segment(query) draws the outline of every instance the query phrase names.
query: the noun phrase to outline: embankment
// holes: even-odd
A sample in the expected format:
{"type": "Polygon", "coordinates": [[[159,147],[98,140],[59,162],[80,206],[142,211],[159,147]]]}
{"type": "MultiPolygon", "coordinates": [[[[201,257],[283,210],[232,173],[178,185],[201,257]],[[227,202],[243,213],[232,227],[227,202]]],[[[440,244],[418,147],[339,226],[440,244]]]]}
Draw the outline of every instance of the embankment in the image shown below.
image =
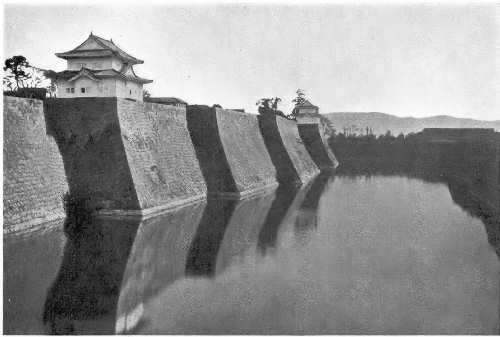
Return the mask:
{"type": "Polygon", "coordinates": [[[120,214],[151,214],[158,211],[202,198],[206,195],[206,188],[186,126],[185,111],[181,108],[114,98],[75,98],[47,100],[47,115],[50,120],[51,131],[55,136],[62,154],[71,194],[76,197],[89,199],[91,207],[98,209],[103,213],[120,214]]]}
{"type": "Polygon", "coordinates": [[[3,150],[4,180],[3,185],[4,209],[4,233],[24,231],[40,224],[63,218],[65,214],[63,206],[63,196],[68,190],[68,186],[65,176],[63,162],[54,139],[47,134],[46,122],[43,107],[43,102],[39,100],[4,96],[4,145],[3,150]]]}
{"type": "Polygon", "coordinates": [[[298,124],[299,133],[311,157],[318,167],[322,170],[326,170],[338,167],[338,162],[332,150],[329,146],[327,141],[324,137],[320,124],[310,123],[312,124],[298,124]]]}
{"type": "Polygon", "coordinates": [[[277,185],[276,170],[268,153],[262,136],[259,129],[257,116],[234,111],[215,108],[199,105],[188,106],[187,113],[188,128],[207,184],[209,193],[221,195],[248,195],[263,189],[277,185]]]}
{"type": "Polygon", "coordinates": [[[300,137],[296,122],[285,118],[274,115],[258,115],[260,129],[271,158],[277,172],[277,179],[282,184],[303,184],[319,173],[319,169],[312,159],[305,146],[303,141],[300,137]]]}

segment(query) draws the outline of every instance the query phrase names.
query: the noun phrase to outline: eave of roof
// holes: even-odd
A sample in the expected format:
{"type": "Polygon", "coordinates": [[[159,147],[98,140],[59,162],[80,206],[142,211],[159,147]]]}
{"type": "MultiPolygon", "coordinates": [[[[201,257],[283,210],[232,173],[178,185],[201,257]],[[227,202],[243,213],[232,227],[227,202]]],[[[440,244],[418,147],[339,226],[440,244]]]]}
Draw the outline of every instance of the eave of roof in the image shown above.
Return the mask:
{"type": "Polygon", "coordinates": [[[68,70],[57,73],[60,79],[68,81],[75,79],[81,75],[85,75],[90,77],[94,77],[95,79],[108,78],[120,78],[129,81],[136,82],[144,84],[154,82],[151,80],[142,78],[134,74],[135,76],[126,75],[114,69],[93,70],[86,68],[82,68],[81,70],[75,71],[68,71],[68,70]]]}
{"type": "Polygon", "coordinates": [[[84,58],[89,57],[87,58],[93,57],[91,58],[98,57],[96,58],[113,56],[114,54],[112,51],[103,49],[90,49],[86,50],[80,50],[72,51],[61,53],[55,53],[55,55],[59,57],[64,59],[77,58],[84,58]]]}

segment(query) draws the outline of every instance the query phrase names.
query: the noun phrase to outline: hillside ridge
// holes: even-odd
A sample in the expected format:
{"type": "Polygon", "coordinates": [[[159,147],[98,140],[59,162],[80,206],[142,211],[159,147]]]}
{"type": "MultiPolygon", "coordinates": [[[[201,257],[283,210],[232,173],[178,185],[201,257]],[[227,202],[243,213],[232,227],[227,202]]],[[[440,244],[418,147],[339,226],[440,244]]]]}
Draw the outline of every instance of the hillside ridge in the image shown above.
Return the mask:
{"type": "Polygon", "coordinates": [[[349,133],[366,134],[366,127],[371,128],[373,133],[377,135],[384,134],[389,130],[392,134],[397,135],[400,133],[407,134],[413,132],[418,132],[425,128],[492,128],[500,133],[500,120],[488,121],[479,120],[468,118],[460,118],[447,115],[440,115],[425,117],[400,117],[385,113],[379,112],[335,112],[322,114],[332,122],[333,126],[338,132],[342,132],[347,128],[349,133]]]}

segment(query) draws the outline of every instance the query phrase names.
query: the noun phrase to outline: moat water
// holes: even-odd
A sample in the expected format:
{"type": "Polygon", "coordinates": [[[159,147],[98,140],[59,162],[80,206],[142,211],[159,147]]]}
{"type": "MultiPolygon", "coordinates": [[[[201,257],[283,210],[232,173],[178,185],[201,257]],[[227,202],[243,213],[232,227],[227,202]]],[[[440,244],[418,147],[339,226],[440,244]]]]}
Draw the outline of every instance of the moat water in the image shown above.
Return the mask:
{"type": "Polygon", "coordinates": [[[96,221],[86,228],[77,229],[57,224],[30,234],[4,237],[4,333],[37,333],[232,334],[499,334],[500,282],[499,177],[498,164],[476,168],[444,175],[435,168],[392,171],[359,172],[355,167],[320,175],[300,189],[284,188],[245,200],[213,199],[144,221],[112,219],[96,221]]]}

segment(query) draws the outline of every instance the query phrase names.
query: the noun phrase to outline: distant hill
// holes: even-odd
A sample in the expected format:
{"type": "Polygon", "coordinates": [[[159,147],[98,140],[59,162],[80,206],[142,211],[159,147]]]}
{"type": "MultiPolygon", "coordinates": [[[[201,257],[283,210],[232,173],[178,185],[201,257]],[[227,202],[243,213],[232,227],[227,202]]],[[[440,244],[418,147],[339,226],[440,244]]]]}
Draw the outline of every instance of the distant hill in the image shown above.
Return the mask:
{"type": "Polygon", "coordinates": [[[332,122],[333,126],[338,132],[342,132],[344,128],[351,128],[351,132],[362,133],[366,133],[366,127],[371,127],[375,135],[385,134],[389,129],[394,136],[400,133],[407,134],[411,132],[418,132],[425,128],[493,128],[500,133],[500,120],[494,121],[485,121],[453,117],[444,115],[421,118],[405,117],[398,117],[393,115],[377,112],[336,112],[322,114],[332,122]]]}

